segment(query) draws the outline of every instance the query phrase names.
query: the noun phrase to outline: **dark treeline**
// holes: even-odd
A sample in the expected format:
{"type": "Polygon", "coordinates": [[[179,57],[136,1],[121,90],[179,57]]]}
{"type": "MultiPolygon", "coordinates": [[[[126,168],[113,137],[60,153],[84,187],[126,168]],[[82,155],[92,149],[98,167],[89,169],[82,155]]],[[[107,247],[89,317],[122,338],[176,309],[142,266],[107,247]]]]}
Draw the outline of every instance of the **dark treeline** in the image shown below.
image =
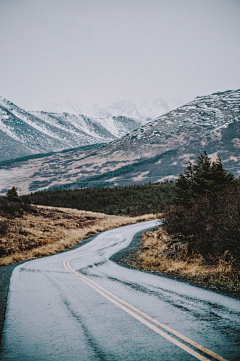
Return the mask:
{"type": "Polygon", "coordinates": [[[151,183],[140,185],[134,185],[122,187],[104,188],[86,188],[71,190],[52,190],[32,193],[21,197],[24,202],[40,205],[71,208],[82,210],[98,212],[115,215],[128,215],[133,216],[150,213],[162,213],[165,207],[172,204],[172,201],[175,195],[175,183],[171,182],[151,183]]]}

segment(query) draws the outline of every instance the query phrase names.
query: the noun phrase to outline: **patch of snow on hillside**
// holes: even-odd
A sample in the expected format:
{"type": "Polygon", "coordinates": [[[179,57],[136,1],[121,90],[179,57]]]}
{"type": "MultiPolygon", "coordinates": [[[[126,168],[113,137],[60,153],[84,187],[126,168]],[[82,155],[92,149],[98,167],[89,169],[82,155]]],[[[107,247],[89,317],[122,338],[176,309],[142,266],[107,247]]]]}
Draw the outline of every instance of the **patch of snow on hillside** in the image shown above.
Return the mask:
{"type": "MultiPolygon", "coordinates": [[[[11,128],[7,127],[6,126],[5,124],[1,122],[1,119],[0,122],[0,130],[5,133],[10,137],[17,141],[21,141],[19,137],[17,137],[17,136],[11,128]]],[[[0,118],[1,116],[1,111],[0,113],[0,118]]]]}

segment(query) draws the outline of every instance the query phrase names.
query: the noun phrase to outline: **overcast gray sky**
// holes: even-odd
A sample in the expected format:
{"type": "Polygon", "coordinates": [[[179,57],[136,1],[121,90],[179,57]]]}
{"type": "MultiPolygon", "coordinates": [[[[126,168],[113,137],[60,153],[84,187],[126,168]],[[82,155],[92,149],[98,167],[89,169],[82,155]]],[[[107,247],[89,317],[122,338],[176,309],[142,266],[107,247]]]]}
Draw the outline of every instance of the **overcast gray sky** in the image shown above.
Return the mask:
{"type": "Polygon", "coordinates": [[[0,0],[0,95],[28,110],[39,110],[48,102],[61,102],[70,101],[88,103],[97,103],[104,106],[121,99],[137,100],[161,97],[165,99],[175,97],[191,101],[195,96],[209,94],[213,92],[240,88],[240,0],[0,0]]]}

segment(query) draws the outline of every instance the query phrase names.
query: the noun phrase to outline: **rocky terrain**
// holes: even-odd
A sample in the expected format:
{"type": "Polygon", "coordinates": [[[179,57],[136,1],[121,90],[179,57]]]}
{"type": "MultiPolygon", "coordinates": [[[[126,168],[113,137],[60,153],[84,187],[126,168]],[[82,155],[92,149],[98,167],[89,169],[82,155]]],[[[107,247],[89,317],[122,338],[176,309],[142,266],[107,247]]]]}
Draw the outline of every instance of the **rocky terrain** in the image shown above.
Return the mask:
{"type": "Polygon", "coordinates": [[[194,160],[199,153],[205,149],[213,160],[219,154],[225,168],[232,172],[236,176],[240,175],[240,90],[217,93],[206,96],[198,97],[193,101],[175,110],[169,112],[124,136],[105,145],[95,147],[95,149],[81,148],[52,154],[36,159],[26,159],[22,161],[2,162],[0,166],[1,179],[0,184],[2,194],[14,184],[21,194],[44,189],[51,187],[72,188],[91,186],[108,186],[134,184],[175,179],[186,165],[188,160],[194,160]]]}

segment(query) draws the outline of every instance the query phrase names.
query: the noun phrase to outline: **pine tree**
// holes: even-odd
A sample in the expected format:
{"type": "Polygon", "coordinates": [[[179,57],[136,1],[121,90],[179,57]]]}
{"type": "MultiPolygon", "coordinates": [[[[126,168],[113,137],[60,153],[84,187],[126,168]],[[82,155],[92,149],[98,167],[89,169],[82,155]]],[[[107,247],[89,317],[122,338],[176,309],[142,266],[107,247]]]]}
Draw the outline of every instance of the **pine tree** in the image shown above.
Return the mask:
{"type": "Polygon", "coordinates": [[[176,191],[177,195],[176,199],[178,204],[184,204],[186,205],[190,203],[193,197],[192,193],[193,173],[193,166],[191,162],[188,162],[188,164],[184,171],[184,174],[180,174],[178,179],[176,183],[176,191]]]}
{"type": "Polygon", "coordinates": [[[191,161],[185,169],[183,174],[180,174],[176,184],[177,195],[176,200],[177,204],[180,204],[189,207],[197,200],[202,198],[206,196],[211,196],[215,194],[220,190],[228,185],[235,183],[236,181],[234,177],[231,173],[224,169],[222,165],[221,159],[218,155],[216,162],[212,162],[205,151],[197,157],[196,164],[192,165],[191,161]]]}
{"type": "Polygon", "coordinates": [[[11,190],[10,188],[7,192],[6,196],[8,200],[13,201],[20,201],[16,188],[13,186],[11,190]]]}

